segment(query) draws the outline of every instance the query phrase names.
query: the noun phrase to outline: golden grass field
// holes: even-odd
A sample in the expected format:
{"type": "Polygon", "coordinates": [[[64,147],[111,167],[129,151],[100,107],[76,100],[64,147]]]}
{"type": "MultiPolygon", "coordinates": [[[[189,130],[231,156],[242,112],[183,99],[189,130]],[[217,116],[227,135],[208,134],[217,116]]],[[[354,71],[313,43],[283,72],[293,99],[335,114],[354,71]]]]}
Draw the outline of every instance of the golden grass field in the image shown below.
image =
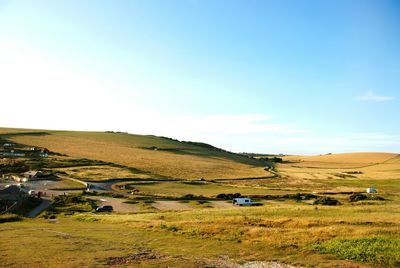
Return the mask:
{"type": "Polygon", "coordinates": [[[129,179],[131,178],[148,179],[152,177],[150,175],[138,173],[128,170],[124,168],[105,165],[103,166],[94,166],[74,167],[56,168],[50,169],[54,172],[65,172],[66,176],[86,181],[103,181],[116,178],[121,179],[129,179]]]}
{"type": "MultiPolygon", "coordinates": [[[[233,267],[253,261],[276,262],[305,267],[400,267],[400,158],[399,154],[379,153],[358,153],[315,156],[288,156],[283,163],[275,165],[275,176],[264,171],[260,162],[239,156],[151,136],[87,132],[42,131],[49,135],[10,135],[5,137],[19,143],[46,147],[54,152],[66,154],[65,159],[82,158],[106,161],[104,165],[77,166],[53,169],[66,172],[68,176],[93,180],[105,180],[116,177],[144,176],[136,182],[120,182],[129,184],[139,189],[141,193],[129,200],[138,207],[137,212],[128,213],[98,214],[91,212],[77,212],[72,215],[58,214],[56,221],[42,218],[0,223],[0,259],[5,267],[222,267],[233,267]],[[204,195],[206,200],[220,193],[231,193],[238,192],[244,195],[279,195],[301,193],[312,193],[337,199],[341,204],[337,206],[314,205],[311,200],[277,199],[263,197],[258,200],[264,206],[254,207],[227,207],[211,208],[206,204],[197,204],[194,200],[181,204],[191,210],[166,212],[155,209],[152,205],[153,200],[173,200],[186,194],[204,195]],[[369,187],[375,187],[379,193],[367,196],[384,198],[350,202],[350,192],[364,192],[369,187]],[[188,180],[179,180],[150,181],[160,175],[188,180]],[[172,150],[150,150],[142,148],[153,146],[172,150]],[[225,180],[192,181],[202,177],[209,179],[222,178],[225,180]],[[267,176],[271,177],[254,179],[240,179],[267,176]],[[140,173],[129,167],[149,172],[140,173]],[[115,257],[123,263],[114,263],[115,257]]],[[[12,130],[0,129],[3,134],[12,130]]]]}
{"type": "Polygon", "coordinates": [[[28,145],[44,147],[52,151],[68,155],[72,157],[93,159],[110,162],[136,168],[151,173],[169,177],[188,179],[194,179],[205,178],[209,179],[220,178],[232,178],[255,177],[272,176],[269,172],[264,170],[265,165],[259,161],[250,159],[239,155],[216,151],[193,145],[185,144],[170,140],[153,136],[145,136],[120,133],[88,132],[24,130],[18,129],[0,129],[0,133],[22,132],[44,132],[49,134],[43,135],[25,135],[9,136],[9,139],[15,142],[28,145]],[[159,150],[144,149],[155,146],[159,150]]]}
{"type": "Polygon", "coordinates": [[[384,162],[389,160],[397,156],[397,154],[389,153],[383,153],[369,152],[371,153],[365,152],[366,153],[351,153],[337,154],[333,154],[314,156],[288,156],[284,157],[285,160],[292,161],[296,161],[303,162],[308,165],[313,166],[312,164],[323,163],[328,165],[331,164],[335,165],[340,164],[346,165],[350,164],[354,164],[356,168],[358,166],[362,167],[375,164],[384,162]]]}
{"type": "Polygon", "coordinates": [[[304,189],[312,189],[316,191],[362,191],[369,187],[374,187],[379,189],[385,193],[395,193],[399,190],[400,170],[400,155],[387,153],[350,153],[348,154],[338,154],[310,157],[285,157],[290,163],[280,164],[277,167],[284,179],[279,183],[289,186],[291,185],[301,187],[304,189]]]}

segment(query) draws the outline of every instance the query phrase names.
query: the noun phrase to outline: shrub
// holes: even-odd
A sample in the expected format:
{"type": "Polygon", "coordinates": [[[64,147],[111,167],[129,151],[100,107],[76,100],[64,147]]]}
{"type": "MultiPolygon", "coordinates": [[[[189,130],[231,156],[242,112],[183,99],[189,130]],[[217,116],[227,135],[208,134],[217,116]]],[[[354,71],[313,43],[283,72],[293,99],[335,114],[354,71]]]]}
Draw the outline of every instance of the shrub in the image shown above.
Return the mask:
{"type": "Polygon", "coordinates": [[[365,200],[376,200],[381,201],[385,200],[385,198],[378,196],[370,196],[360,193],[354,193],[349,197],[350,201],[351,202],[355,202],[365,200]]]}
{"type": "Polygon", "coordinates": [[[192,194],[187,194],[183,196],[182,195],[181,199],[196,200],[201,199],[205,199],[205,197],[201,195],[197,196],[192,194]]]}
{"type": "Polygon", "coordinates": [[[53,198],[52,206],[49,210],[48,208],[49,215],[62,213],[67,214],[71,214],[71,215],[76,212],[88,212],[93,211],[96,207],[96,202],[93,200],[87,199],[83,197],[80,195],[74,195],[70,194],[72,195],[63,195],[57,196],[53,198]]]}
{"type": "Polygon", "coordinates": [[[382,201],[386,200],[386,199],[380,196],[372,196],[368,197],[368,200],[377,200],[382,201]]]}
{"type": "Polygon", "coordinates": [[[175,226],[170,226],[163,224],[161,224],[160,227],[162,229],[169,230],[167,231],[177,232],[178,230],[179,229],[175,226]]]}
{"type": "Polygon", "coordinates": [[[313,199],[318,198],[318,196],[311,194],[295,193],[297,194],[287,194],[282,196],[282,198],[293,199],[298,201],[305,200],[309,200],[313,199]]]}
{"type": "Polygon", "coordinates": [[[367,195],[360,193],[356,193],[352,194],[349,198],[350,202],[355,202],[367,199],[368,198],[367,195]]]}
{"type": "Polygon", "coordinates": [[[316,205],[324,205],[333,206],[340,205],[340,202],[337,200],[333,198],[329,197],[321,197],[317,199],[316,199],[313,204],[316,205]]]}
{"type": "Polygon", "coordinates": [[[230,200],[235,198],[239,198],[243,196],[239,193],[232,193],[224,194],[226,193],[221,193],[216,196],[216,198],[221,199],[230,200]]]}

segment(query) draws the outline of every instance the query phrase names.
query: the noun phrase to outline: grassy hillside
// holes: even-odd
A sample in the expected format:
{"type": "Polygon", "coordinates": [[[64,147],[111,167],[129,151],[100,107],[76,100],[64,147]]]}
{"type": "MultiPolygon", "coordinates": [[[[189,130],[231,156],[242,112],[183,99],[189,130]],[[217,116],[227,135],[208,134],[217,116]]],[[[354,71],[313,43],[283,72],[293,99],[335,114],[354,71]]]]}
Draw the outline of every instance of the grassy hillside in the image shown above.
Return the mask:
{"type": "Polygon", "coordinates": [[[155,174],[176,178],[193,179],[261,177],[272,175],[264,170],[265,163],[236,154],[230,153],[205,144],[184,142],[162,137],[137,135],[122,133],[88,132],[58,131],[0,128],[0,135],[14,142],[28,145],[44,147],[54,152],[65,154],[72,157],[94,159],[127,166],[155,174]]]}

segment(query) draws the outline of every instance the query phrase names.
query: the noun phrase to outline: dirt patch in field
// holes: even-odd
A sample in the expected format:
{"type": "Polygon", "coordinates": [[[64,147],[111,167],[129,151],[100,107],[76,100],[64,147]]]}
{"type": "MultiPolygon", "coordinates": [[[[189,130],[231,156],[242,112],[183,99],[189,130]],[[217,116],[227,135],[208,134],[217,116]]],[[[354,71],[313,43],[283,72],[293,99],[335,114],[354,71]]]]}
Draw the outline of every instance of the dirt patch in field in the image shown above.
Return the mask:
{"type": "Polygon", "coordinates": [[[115,212],[126,213],[131,213],[140,211],[140,210],[137,206],[133,204],[125,203],[126,199],[122,199],[109,197],[95,196],[90,196],[90,199],[93,199],[98,201],[98,205],[100,206],[109,205],[113,206],[113,208],[115,212]]]}
{"type": "Polygon", "coordinates": [[[221,201],[210,201],[210,205],[214,208],[232,208],[233,206],[231,202],[221,201]]]}
{"type": "Polygon", "coordinates": [[[225,268],[296,268],[296,266],[289,265],[284,263],[275,262],[263,261],[252,261],[246,262],[243,264],[239,264],[231,261],[227,259],[222,258],[217,260],[206,259],[198,260],[196,263],[196,267],[204,267],[225,268]]]}
{"type": "Polygon", "coordinates": [[[158,201],[154,203],[153,202],[152,206],[157,209],[162,211],[175,210],[188,210],[193,209],[193,208],[186,204],[178,202],[179,201],[158,201]]]}
{"type": "Polygon", "coordinates": [[[118,257],[108,257],[106,261],[107,265],[119,265],[134,264],[138,264],[144,261],[151,260],[158,260],[165,259],[166,257],[149,249],[140,249],[137,253],[133,253],[126,256],[118,257]]]}

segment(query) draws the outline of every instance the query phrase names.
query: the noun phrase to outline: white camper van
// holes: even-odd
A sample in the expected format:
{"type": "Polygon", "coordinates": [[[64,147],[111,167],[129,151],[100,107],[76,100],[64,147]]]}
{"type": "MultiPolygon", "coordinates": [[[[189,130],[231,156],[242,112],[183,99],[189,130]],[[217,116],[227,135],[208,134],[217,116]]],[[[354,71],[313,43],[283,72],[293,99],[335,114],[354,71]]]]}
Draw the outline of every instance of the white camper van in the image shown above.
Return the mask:
{"type": "Polygon", "coordinates": [[[377,190],[374,188],[367,188],[366,192],[369,193],[377,193],[377,190]]]}
{"type": "Polygon", "coordinates": [[[249,198],[234,198],[233,201],[233,205],[244,206],[252,206],[254,204],[253,201],[249,198]]]}

